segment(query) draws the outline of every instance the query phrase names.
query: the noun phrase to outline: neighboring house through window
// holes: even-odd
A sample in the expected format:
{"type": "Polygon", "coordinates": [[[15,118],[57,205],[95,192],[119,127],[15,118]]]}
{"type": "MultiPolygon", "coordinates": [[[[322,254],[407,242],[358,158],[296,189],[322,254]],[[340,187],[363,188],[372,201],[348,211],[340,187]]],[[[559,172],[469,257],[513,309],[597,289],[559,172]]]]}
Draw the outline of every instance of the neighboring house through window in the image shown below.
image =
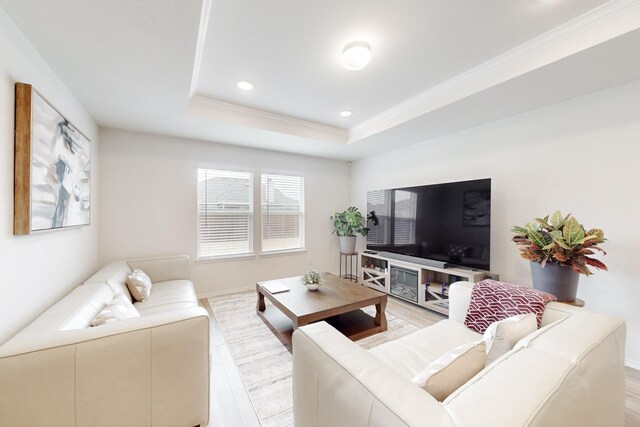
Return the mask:
{"type": "Polygon", "coordinates": [[[301,249],[305,248],[304,209],[304,177],[270,174],[261,174],[261,207],[262,227],[261,252],[274,252],[301,249]]]}
{"type": "Polygon", "coordinates": [[[395,202],[394,225],[394,245],[408,245],[415,244],[416,240],[416,226],[417,204],[417,193],[403,190],[395,190],[395,202]]]}
{"type": "Polygon", "coordinates": [[[375,212],[379,222],[377,226],[372,223],[368,223],[369,231],[366,238],[368,244],[373,245],[389,245],[390,223],[390,190],[376,190],[374,191],[369,191],[367,195],[367,212],[375,211],[375,212]]]}
{"type": "Polygon", "coordinates": [[[253,254],[253,173],[206,169],[198,169],[197,203],[198,229],[198,258],[203,259],[246,255],[253,254]]]}

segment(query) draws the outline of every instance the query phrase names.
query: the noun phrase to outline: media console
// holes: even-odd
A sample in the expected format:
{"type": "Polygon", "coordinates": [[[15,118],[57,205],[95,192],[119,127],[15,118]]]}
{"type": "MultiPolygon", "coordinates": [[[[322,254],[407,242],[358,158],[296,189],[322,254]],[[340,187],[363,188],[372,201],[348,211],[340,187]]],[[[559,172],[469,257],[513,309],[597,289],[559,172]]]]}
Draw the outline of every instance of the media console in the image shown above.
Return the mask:
{"type": "Polygon", "coordinates": [[[447,268],[444,263],[437,265],[433,264],[428,260],[382,252],[378,253],[359,253],[360,277],[361,284],[443,314],[448,315],[448,288],[450,284],[459,281],[466,281],[477,282],[489,277],[498,280],[499,276],[483,270],[473,270],[462,268],[447,268]]]}

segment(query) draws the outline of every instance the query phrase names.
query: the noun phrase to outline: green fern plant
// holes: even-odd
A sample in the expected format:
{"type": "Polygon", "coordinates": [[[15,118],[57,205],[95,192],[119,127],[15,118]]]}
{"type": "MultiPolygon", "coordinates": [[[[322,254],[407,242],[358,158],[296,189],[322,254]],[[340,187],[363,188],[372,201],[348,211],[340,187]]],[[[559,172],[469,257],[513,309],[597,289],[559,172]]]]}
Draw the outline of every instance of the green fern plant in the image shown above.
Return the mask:
{"type": "Polygon", "coordinates": [[[605,251],[597,245],[605,242],[604,232],[600,229],[586,229],[577,219],[570,214],[564,217],[560,211],[556,211],[552,215],[541,218],[536,218],[534,222],[528,223],[524,227],[516,226],[511,230],[515,235],[512,239],[519,247],[521,257],[530,261],[539,263],[544,267],[548,262],[568,266],[577,273],[591,276],[590,266],[602,270],[607,270],[607,266],[603,262],[591,257],[598,251],[606,255],[605,251]]]}

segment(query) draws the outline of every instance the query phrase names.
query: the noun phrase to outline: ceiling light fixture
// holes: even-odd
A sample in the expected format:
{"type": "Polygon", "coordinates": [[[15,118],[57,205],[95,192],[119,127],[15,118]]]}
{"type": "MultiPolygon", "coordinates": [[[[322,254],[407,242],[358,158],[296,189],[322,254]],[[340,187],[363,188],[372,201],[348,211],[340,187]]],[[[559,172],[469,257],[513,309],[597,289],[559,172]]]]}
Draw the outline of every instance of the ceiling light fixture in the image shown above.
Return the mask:
{"type": "Polygon", "coordinates": [[[362,69],[367,66],[371,59],[371,48],[369,44],[363,41],[355,41],[350,43],[344,47],[342,55],[342,65],[348,70],[357,71],[362,69]]]}
{"type": "Polygon", "coordinates": [[[347,110],[340,112],[339,115],[344,118],[350,117],[353,114],[352,111],[348,110],[347,110]]]}
{"type": "Polygon", "coordinates": [[[240,80],[236,82],[236,85],[239,89],[247,91],[253,89],[254,85],[250,82],[245,80],[240,80]]]}

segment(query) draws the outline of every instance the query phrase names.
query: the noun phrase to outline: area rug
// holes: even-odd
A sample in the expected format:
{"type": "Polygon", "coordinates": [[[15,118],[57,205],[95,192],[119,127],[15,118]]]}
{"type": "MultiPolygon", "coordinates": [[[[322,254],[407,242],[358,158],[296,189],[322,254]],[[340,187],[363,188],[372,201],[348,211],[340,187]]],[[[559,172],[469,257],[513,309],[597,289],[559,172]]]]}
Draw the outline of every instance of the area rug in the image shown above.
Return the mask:
{"type": "MultiPolygon", "coordinates": [[[[292,369],[292,356],[259,317],[255,314],[256,300],[256,292],[243,292],[212,298],[208,300],[217,321],[262,425],[266,427],[276,427],[293,426],[292,369]]],[[[416,331],[417,327],[387,312],[388,330],[356,342],[364,348],[368,349],[416,331]]],[[[369,307],[363,310],[372,315],[375,313],[375,307],[369,307]]]]}

